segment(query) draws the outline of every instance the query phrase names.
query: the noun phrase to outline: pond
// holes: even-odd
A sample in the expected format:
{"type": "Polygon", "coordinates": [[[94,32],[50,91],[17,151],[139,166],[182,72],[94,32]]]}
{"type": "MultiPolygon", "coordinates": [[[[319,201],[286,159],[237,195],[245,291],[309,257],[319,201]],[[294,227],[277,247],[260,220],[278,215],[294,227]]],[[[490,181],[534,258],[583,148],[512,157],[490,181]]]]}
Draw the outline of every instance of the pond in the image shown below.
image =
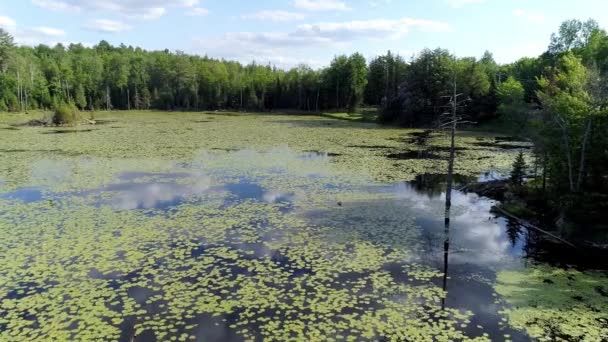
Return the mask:
{"type": "MultiPolygon", "coordinates": [[[[494,201],[454,190],[450,230],[444,230],[444,185],[448,139],[442,134],[306,116],[248,114],[135,112],[98,114],[109,124],[61,130],[72,134],[54,134],[58,129],[37,127],[3,130],[0,136],[0,341],[226,341],[293,340],[322,341],[573,340],[600,341],[608,339],[608,286],[606,272],[580,262],[581,251],[569,249],[491,213],[494,201]]],[[[494,136],[466,132],[458,137],[457,184],[503,177],[520,149],[500,147],[494,136]]],[[[0,129],[24,118],[0,118],[0,129]]]]}

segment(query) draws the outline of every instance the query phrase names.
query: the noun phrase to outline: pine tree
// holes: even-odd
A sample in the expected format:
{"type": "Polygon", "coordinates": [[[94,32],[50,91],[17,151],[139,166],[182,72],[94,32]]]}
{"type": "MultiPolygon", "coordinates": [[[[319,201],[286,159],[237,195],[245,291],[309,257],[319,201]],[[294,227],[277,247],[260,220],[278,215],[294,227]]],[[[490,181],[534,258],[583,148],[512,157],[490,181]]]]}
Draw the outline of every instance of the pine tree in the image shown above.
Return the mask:
{"type": "Polygon", "coordinates": [[[511,176],[510,179],[513,184],[518,186],[522,185],[526,174],[527,165],[522,151],[520,151],[513,164],[513,168],[511,172],[511,176]]]}

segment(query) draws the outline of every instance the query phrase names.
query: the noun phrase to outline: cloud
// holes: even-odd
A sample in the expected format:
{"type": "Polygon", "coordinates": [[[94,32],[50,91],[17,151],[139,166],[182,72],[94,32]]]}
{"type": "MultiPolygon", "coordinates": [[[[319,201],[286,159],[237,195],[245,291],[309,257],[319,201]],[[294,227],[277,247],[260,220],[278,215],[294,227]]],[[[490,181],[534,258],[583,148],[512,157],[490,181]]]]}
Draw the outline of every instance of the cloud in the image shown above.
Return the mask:
{"type": "Polygon", "coordinates": [[[191,11],[186,12],[186,15],[193,16],[198,16],[203,17],[201,16],[206,16],[209,14],[209,10],[205,8],[199,7],[195,7],[190,10],[191,11]]]}
{"type": "Polygon", "coordinates": [[[164,15],[169,7],[194,7],[199,4],[199,0],[107,0],[103,1],[93,0],[32,0],[32,3],[43,8],[56,11],[97,11],[108,12],[121,15],[128,18],[148,20],[157,19],[164,15]]]}
{"type": "Polygon", "coordinates": [[[149,8],[145,10],[140,13],[134,13],[126,14],[125,12],[124,16],[130,18],[134,19],[149,20],[153,20],[157,19],[161,17],[166,13],[166,9],[162,7],[155,7],[153,8],[149,8]]]}
{"type": "Polygon", "coordinates": [[[90,30],[103,33],[118,33],[130,30],[132,29],[132,26],[119,21],[117,21],[106,19],[95,19],[85,25],[84,28],[90,30]]]}
{"type": "Polygon", "coordinates": [[[69,3],[69,2],[58,0],[32,0],[32,3],[37,6],[47,9],[55,11],[78,11],[79,7],[69,3]]]}
{"type": "Polygon", "coordinates": [[[54,45],[60,42],[57,38],[64,37],[66,34],[64,30],[52,27],[42,26],[31,28],[24,28],[18,27],[16,21],[9,17],[5,16],[0,16],[0,28],[2,28],[9,32],[13,36],[16,43],[22,45],[27,45],[34,46],[40,44],[54,45]]]}
{"type": "Polygon", "coordinates": [[[297,12],[293,12],[278,10],[263,10],[254,13],[242,16],[243,19],[251,19],[271,21],[276,21],[280,22],[287,21],[296,21],[305,19],[306,15],[297,12]]]}
{"type": "MultiPolygon", "coordinates": [[[[409,18],[403,18],[398,20],[381,19],[343,22],[332,22],[298,25],[295,30],[288,32],[238,32],[226,33],[221,36],[195,39],[195,48],[197,53],[206,54],[216,57],[238,60],[242,62],[259,61],[268,61],[282,65],[294,66],[305,61],[296,57],[300,55],[310,55],[310,48],[324,48],[331,47],[335,49],[348,47],[352,42],[363,40],[384,39],[398,39],[413,30],[432,32],[441,32],[451,29],[447,23],[428,20],[409,18]]],[[[319,61],[313,61],[312,65],[319,65],[319,61]]]]}
{"type": "Polygon", "coordinates": [[[345,2],[337,0],[294,0],[294,6],[299,9],[310,11],[348,11],[352,9],[347,6],[345,2]]]}
{"type": "Polygon", "coordinates": [[[15,31],[17,26],[16,22],[12,18],[5,16],[0,16],[0,28],[2,28],[7,31],[12,33],[13,32],[15,31]]]}
{"type": "Polygon", "coordinates": [[[531,12],[520,9],[517,9],[513,11],[513,13],[516,17],[523,19],[531,23],[537,24],[541,24],[545,22],[545,18],[544,14],[531,12]]]}
{"type": "Polygon", "coordinates": [[[330,22],[299,25],[293,32],[244,32],[226,33],[220,38],[233,43],[270,47],[282,47],[307,46],[325,44],[346,43],[362,39],[373,39],[398,38],[406,34],[413,29],[429,32],[440,32],[450,30],[450,25],[444,22],[409,18],[403,18],[398,20],[380,19],[343,22],[330,22]]]}
{"type": "Polygon", "coordinates": [[[464,7],[468,5],[476,4],[480,4],[485,2],[485,0],[447,0],[447,2],[451,7],[456,8],[460,8],[464,7]]]}
{"type": "Polygon", "coordinates": [[[65,31],[63,30],[51,27],[43,26],[39,26],[41,27],[36,27],[31,29],[32,32],[46,36],[53,37],[58,37],[65,36],[65,31]]]}
{"type": "Polygon", "coordinates": [[[416,29],[427,32],[438,32],[449,31],[450,25],[444,22],[420,19],[408,18],[403,18],[398,20],[382,19],[342,22],[332,22],[313,24],[300,25],[292,35],[295,36],[327,39],[331,41],[337,41],[352,40],[364,38],[377,38],[382,39],[387,38],[398,38],[406,34],[412,29],[416,29]]]}
{"type": "Polygon", "coordinates": [[[370,6],[375,8],[376,7],[388,5],[392,3],[392,0],[372,0],[374,1],[370,1],[369,4],[370,6]]]}

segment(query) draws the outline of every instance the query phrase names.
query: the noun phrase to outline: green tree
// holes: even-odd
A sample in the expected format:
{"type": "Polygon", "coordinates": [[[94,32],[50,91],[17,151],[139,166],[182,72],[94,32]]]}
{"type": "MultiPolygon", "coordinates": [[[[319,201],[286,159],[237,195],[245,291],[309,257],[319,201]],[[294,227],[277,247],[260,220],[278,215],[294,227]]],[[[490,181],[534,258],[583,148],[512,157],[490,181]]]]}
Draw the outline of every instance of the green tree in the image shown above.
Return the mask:
{"type": "Polygon", "coordinates": [[[512,76],[509,76],[506,81],[500,84],[497,89],[497,95],[500,103],[498,109],[501,119],[510,126],[518,131],[524,128],[528,122],[527,111],[527,106],[524,99],[525,95],[525,90],[522,84],[512,76]]]}
{"type": "Polygon", "coordinates": [[[7,70],[11,52],[14,47],[14,40],[12,36],[8,32],[1,28],[0,29],[0,69],[4,74],[7,70]]]}
{"type": "Polygon", "coordinates": [[[584,47],[588,43],[594,32],[599,29],[599,25],[595,20],[591,19],[585,22],[574,19],[565,21],[561,24],[558,33],[554,33],[551,37],[551,42],[549,48],[549,52],[553,54],[558,54],[566,52],[572,49],[579,49],[584,47]]]}
{"type": "Polygon", "coordinates": [[[549,117],[547,134],[554,147],[551,151],[556,151],[557,155],[553,155],[554,170],[565,169],[564,176],[571,192],[579,192],[585,167],[585,158],[589,141],[590,127],[589,123],[591,118],[592,112],[591,104],[594,98],[588,93],[589,79],[589,74],[587,70],[582,64],[580,59],[571,53],[565,53],[558,61],[557,65],[547,77],[542,77],[538,80],[540,89],[537,95],[549,117]],[[562,165],[564,160],[566,165],[562,165]]]}
{"type": "Polygon", "coordinates": [[[77,107],[81,110],[85,109],[87,106],[87,102],[83,85],[79,84],[76,88],[76,89],[74,97],[74,102],[77,107]]]}
{"type": "Polygon", "coordinates": [[[348,101],[347,99],[349,113],[354,113],[357,108],[363,100],[364,89],[367,84],[367,67],[365,58],[360,53],[355,53],[349,57],[348,62],[348,101]]]}
{"type": "Polygon", "coordinates": [[[511,183],[517,186],[521,186],[526,176],[527,165],[525,159],[524,155],[522,151],[520,151],[517,156],[512,166],[512,170],[510,176],[511,183]]]}

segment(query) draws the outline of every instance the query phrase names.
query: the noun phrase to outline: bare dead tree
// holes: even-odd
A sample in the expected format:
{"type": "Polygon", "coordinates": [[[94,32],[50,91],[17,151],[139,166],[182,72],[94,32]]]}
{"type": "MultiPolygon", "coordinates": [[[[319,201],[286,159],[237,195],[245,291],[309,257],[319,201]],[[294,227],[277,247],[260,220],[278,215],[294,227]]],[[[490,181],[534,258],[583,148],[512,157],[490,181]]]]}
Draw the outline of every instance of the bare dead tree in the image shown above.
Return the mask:
{"type": "Polygon", "coordinates": [[[455,152],[456,148],[456,133],[459,125],[469,123],[474,123],[471,121],[467,121],[461,113],[469,99],[463,99],[463,94],[457,92],[457,83],[456,78],[454,75],[452,94],[444,97],[448,99],[447,111],[440,115],[439,122],[439,128],[443,130],[447,129],[449,131],[450,143],[450,147],[448,160],[448,164],[446,196],[446,217],[448,216],[451,205],[451,194],[453,187],[453,177],[456,154],[455,152]]]}
{"type": "MultiPolygon", "coordinates": [[[[439,117],[439,128],[449,130],[450,142],[450,146],[448,164],[448,169],[446,179],[446,194],[445,205],[444,228],[444,263],[443,290],[447,291],[448,270],[450,241],[450,229],[451,207],[455,161],[456,157],[456,134],[458,126],[468,122],[461,113],[468,99],[463,99],[463,94],[458,93],[457,88],[456,72],[454,72],[453,81],[453,87],[449,96],[444,96],[449,100],[445,112],[439,117]]],[[[445,309],[445,297],[442,301],[442,309],[445,309]]]]}

